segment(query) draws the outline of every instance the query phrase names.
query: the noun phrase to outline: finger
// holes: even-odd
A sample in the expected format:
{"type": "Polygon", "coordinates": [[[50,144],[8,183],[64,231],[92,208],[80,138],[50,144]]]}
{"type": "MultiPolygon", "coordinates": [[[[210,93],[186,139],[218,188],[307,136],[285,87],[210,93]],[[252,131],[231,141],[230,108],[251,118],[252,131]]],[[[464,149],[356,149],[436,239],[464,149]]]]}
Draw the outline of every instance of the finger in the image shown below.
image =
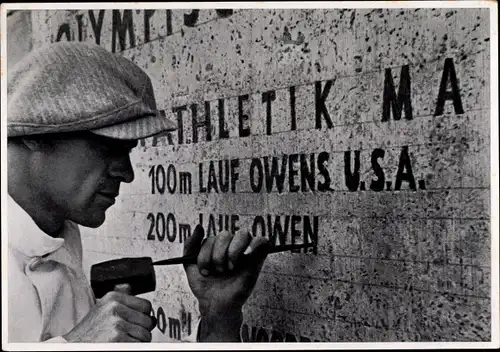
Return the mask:
{"type": "Polygon", "coordinates": [[[202,245],[202,241],[204,237],[205,233],[203,228],[202,226],[198,224],[195,228],[192,235],[185,239],[184,246],[183,255],[186,256],[194,255],[196,256],[199,252],[202,245]]]}
{"type": "Polygon", "coordinates": [[[152,315],[150,317],[152,321],[152,324],[150,328],[149,329],[151,332],[157,325],[158,321],[156,317],[152,315]]]}
{"type": "Polygon", "coordinates": [[[227,254],[228,247],[233,237],[228,231],[223,231],[217,236],[213,247],[212,254],[212,264],[217,272],[221,273],[225,272],[228,267],[226,262],[227,254]]]}
{"type": "Polygon", "coordinates": [[[257,237],[252,237],[250,242],[244,252],[245,255],[255,258],[263,255],[267,256],[270,245],[269,241],[266,237],[260,236],[255,236],[257,237]]]}
{"type": "Polygon", "coordinates": [[[242,292],[251,292],[255,285],[259,276],[262,267],[267,256],[270,245],[267,239],[261,235],[256,237],[253,237],[246,250],[247,254],[244,255],[244,260],[240,260],[240,267],[238,279],[242,292]]]}
{"type": "Polygon", "coordinates": [[[150,342],[152,338],[152,336],[151,332],[142,326],[133,324],[129,322],[125,321],[121,323],[123,331],[126,332],[129,336],[142,342],[150,342]]]}
{"type": "Polygon", "coordinates": [[[120,303],[136,311],[138,311],[148,315],[150,314],[152,307],[151,303],[149,300],[138,297],[125,294],[121,292],[113,291],[106,295],[108,300],[115,301],[120,303]]]}
{"type": "Polygon", "coordinates": [[[205,241],[199,252],[197,260],[198,267],[200,272],[203,276],[207,276],[210,274],[211,268],[212,251],[216,240],[216,236],[209,236],[205,241]]]}
{"type": "Polygon", "coordinates": [[[130,295],[132,294],[132,289],[130,284],[118,284],[114,286],[114,291],[120,292],[125,294],[130,295]]]}
{"type": "Polygon", "coordinates": [[[258,275],[259,272],[267,256],[270,245],[268,239],[262,236],[258,236],[252,238],[244,253],[247,257],[245,268],[249,273],[258,275]]]}
{"type": "Polygon", "coordinates": [[[156,317],[154,320],[152,316],[136,311],[130,308],[122,305],[122,309],[119,313],[120,317],[128,322],[132,324],[141,326],[151,331],[155,327],[156,323],[156,317]]]}
{"type": "Polygon", "coordinates": [[[110,342],[134,342],[132,343],[143,342],[131,336],[127,333],[123,331],[120,331],[118,335],[113,338],[110,342]]]}
{"type": "Polygon", "coordinates": [[[247,247],[252,240],[252,236],[248,232],[240,231],[233,237],[231,242],[228,248],[227,256],[229,269],[232,270],[236,265],[240,257],[247,247]]]}
{"type": "Polygon", "coordinates": [[[144,341],[142,341],[137,339],[127,334],[126,333],[123,337],[119,342],[134,343],[140,343],[144,341]]]}

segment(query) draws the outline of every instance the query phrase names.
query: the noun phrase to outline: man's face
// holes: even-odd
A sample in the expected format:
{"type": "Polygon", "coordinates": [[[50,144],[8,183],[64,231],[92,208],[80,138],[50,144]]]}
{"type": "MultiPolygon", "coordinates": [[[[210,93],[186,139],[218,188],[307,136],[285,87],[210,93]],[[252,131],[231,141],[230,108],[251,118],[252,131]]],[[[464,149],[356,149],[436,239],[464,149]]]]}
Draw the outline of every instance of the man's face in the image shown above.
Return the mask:
{"type": "Polygon", "coordinates": [[[54,206],[53,210],[67,219],[88,227],[98,227],[104,222],[106,210],[115,203],[115,199],[119,192],[121,182],[132,182],[134,175],[129,156],[131,150],[137,145],[137,141],[122,141],[99,136],[89,133],[56,140],[51,145],[44,153],[42,161],[49,167],[44,167],[40,180],[42,189],[50,204],[54,206]]]}

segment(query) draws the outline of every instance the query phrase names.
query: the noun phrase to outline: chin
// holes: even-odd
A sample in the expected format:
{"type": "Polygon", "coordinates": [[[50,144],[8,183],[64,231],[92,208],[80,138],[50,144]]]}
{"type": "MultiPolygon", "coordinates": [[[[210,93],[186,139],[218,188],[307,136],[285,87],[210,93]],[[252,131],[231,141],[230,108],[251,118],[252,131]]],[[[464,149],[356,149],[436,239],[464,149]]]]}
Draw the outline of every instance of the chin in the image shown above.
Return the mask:
{"type": "Polygon", "coordinates": [[[101,226],[104,222],[105,220],[105,216],[103,213],[102,216],[97,216],[90,218],[83,219],[80,221],[74,221],[76,222],[80,225],[86,227],[93,228],[97,228],[101,226]]]}
{"type": "Polygon", "coordinates": [[[88,224],[80,224],[83,226],[90,228],[97,228],[99,227],[104,223],[102,222],[98,223],[91,223],[87,225],[88,224]]]}

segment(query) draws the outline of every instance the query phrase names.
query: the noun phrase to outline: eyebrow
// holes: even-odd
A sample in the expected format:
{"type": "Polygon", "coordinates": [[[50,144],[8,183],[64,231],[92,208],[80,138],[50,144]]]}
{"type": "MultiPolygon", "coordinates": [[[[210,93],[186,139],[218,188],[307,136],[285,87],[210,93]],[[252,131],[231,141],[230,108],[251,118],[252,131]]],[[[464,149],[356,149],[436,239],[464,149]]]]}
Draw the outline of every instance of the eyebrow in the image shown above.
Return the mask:
{"type": "Polygon", "coordinates": [[[122,150],[129,152],[130,152],[138,145],[138,141],[134,140],[123,140],[107,137],[94,134],[90,134],[91,136],[90,138],[96,141],[96,142],[101,143],[106,146],[113,149],[122,150]]]}

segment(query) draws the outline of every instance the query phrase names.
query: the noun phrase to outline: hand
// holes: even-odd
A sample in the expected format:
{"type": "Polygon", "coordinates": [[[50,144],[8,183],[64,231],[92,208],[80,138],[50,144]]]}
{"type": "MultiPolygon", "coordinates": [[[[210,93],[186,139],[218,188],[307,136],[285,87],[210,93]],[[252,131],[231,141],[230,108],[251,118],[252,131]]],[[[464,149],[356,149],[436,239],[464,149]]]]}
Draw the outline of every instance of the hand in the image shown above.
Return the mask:
{"type": "Polygon", "coordinates": [[[250,295],[255,285],[262,266],[267,255],[268,240],[263,236],[253,237],[248,233],[243,232],[233,235],[227,232],[223,232],[216,236],[210,236],[203,243],[204,231],[199,224],[195,229],[193,235],[186,239],[184,247],[184,255],[197,255],[197,264],[184,265],[190,287],[199,302],[199,307],[202,318],[201,336],[203,340],[204,330],[209,336],[211,332],[203,329],[208,326],[215,332],[218,325],[219,330],[213,339],[219,341],[223,338],[224,330],[230,329],[233,337],[228,340],[236,340],[236,326],[239,341],[239,330],[242,320],[242,307],[250,295]],[[247,259],[242,261],[243,253],[247,259]],[[223,322],[228,326],[222,327],[223,322]]]}
{"type": "Polygon", "coordinates": [[[116,291],[109,292],[101,299],[97,303],[75,328],[62,337],[69,342],[151,342],[151,330],[155,327],[156,323],[150,314],[152,308],[151,304],[148,300],[129,295],[130,289],[130,285],[120,285],[116,291]]]}

